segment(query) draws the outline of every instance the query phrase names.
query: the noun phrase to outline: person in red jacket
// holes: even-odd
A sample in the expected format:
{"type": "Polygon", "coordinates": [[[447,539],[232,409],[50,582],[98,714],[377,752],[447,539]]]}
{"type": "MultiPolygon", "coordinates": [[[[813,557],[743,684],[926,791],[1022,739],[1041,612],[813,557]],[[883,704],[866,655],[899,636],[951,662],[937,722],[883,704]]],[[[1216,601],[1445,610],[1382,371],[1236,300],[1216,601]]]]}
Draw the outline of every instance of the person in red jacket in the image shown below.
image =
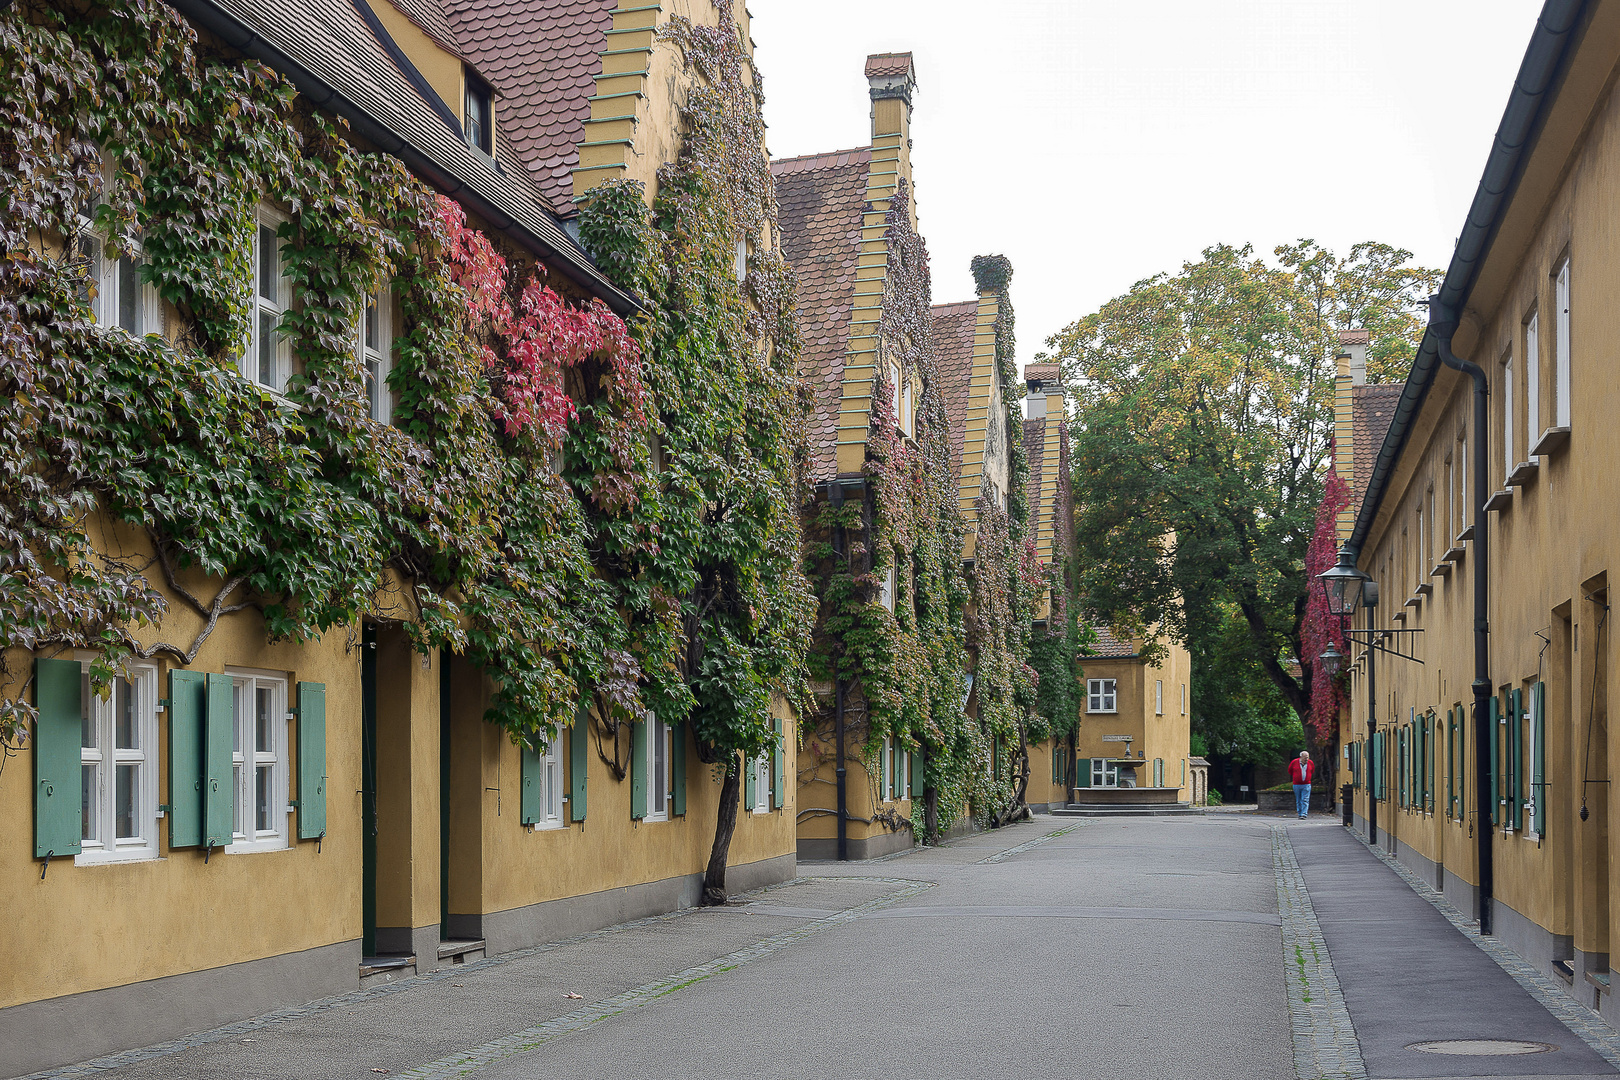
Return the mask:
{"type": "Polygon", "coordinates": [[[1314,773],[1314,765],[1307,751],[1301,751],[1297,758],[1290,762],[1289,770],[1295,796],[1297,813],[1300,819],[1306,819],[1309,810],[1311,783],[1314,773]]]}

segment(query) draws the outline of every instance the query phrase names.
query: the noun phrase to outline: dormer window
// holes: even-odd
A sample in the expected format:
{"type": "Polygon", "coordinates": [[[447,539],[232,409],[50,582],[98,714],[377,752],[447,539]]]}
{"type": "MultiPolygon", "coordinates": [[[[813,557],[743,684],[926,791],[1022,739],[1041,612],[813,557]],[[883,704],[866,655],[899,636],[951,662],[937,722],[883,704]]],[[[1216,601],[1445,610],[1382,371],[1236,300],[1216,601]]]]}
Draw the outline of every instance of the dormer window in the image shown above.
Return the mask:
{"type": "Polygon", "coordinates": [[[469,69],[465,73],[464,132],[469,147],[493,157],[493,121],[492,94],[488,86],[469,69]]]}

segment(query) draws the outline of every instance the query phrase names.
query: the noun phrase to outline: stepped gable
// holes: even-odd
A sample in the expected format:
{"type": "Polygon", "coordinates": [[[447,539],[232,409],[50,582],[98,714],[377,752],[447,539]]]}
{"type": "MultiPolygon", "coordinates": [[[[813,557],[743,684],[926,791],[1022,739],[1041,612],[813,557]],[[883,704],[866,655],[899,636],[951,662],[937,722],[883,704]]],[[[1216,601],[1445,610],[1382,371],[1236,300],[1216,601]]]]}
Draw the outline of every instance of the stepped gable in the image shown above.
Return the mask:
{"type": "Polygon", "coordinates": [[[1353,455],[1354,472],[1349,508],[1352,514],[1358,513],[1371,478],[1372,471],[1390,425],[1403,388],[1401,383],[1353,386],[1352,391],[1353,455]]]}
{"type": "Polygon", "coordinates": [[[947,419],[953,469],[957,477],[961,475],[965,430],[972,380],[978,300],[932,306],[932,338],[941,391],[947,419]]]}
{"type": "MultiPolygon", "coordinates": [[[[467,58],[496,90],[497,129],[510,140],[523,172],[559,214],[574,214],[572,171],[579,161],[579,149],[590,107],[616,0],[444,0],[446,16],[467,58]]],[[[424,5],[432,0],[411,0],[424,5]]]]}
{"type": "Polygon", "coordinates": [[[862,229],[871,147],[773,161],[771,166],[778,200],[782,250],[797,276],[797,303],[801,344],[800,373],[810,392],[811,404],[806,426],[812,481],[819,482],[835,477],[837,428],[862,229]]]}

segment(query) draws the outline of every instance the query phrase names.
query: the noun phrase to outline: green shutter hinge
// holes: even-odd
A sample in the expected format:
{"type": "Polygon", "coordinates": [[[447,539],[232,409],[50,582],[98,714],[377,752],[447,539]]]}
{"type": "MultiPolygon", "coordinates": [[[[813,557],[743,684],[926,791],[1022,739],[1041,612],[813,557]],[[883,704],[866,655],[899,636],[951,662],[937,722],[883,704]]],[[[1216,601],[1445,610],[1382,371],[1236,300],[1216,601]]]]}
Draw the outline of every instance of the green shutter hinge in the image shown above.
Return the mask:
{"type": "Polygon", "coordinates": [[[160,818],[165,817],[167,813],[171,810],[171,806],[168,804],[159,803],[157,809],[157,816],[160,818]]]}
{"type": "Polygon", "coordinates": [[[158,698],[155,711],[159,713],[165,712],[170,703],[170,700],[166,698],[158,698]]]}

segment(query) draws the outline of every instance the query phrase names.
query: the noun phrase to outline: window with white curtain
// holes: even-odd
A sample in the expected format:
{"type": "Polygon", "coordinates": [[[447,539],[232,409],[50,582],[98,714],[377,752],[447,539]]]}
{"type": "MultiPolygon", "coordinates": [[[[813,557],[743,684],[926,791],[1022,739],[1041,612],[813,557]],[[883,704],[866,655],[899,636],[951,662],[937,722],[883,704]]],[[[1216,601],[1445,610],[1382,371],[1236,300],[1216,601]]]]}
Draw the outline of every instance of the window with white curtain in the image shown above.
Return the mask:
{"type": "Polygon", "coordinates": [[[262,673],[233,674],[233,748],[234,823],[232,843],[225,850],[236,853],[285,848],[287,841],[287,685],[286,678],[262,673]]]}
{"type": "Polygon", "coordinates": [[[88,660],[81,663],[81,744],[82,848],[75,860],[78,864],[158,858],[157,804],[158,800],[157,673],[154,667],[134,666],[113,679],[106,698],[98,697],[91,687],[88,660]]]}
{"type": "Polygon", "coordinates": [[[1540,374],[1539,319],[1537,313],[1532,313],[1525,326],[1525,376],[1526,380],[1525,403],[1525,435],[1528,447],[1534,444],[1542,429],[1540,410],[1540,374]]]}
{"type": "Polygon", "coordinates": [[[387,380],[391,365],[392,331],[392,295],[385,290],[368,296],[361,314],[358,338],[358,354],[363,366],[368,415],[378,423],[387,424],[391,419],[392,396],[387,380]]]}
{"type": "Polygon", "coordinates": [[[254,302],[248,349],[239,364],[243,374],[265,388],[278,392],[284,391],[291,367],[290,344],[277,328],[290,303],[290,292],[277,231],[284,218],[269,207],[260,207],[252,243],[253,288],[254,302]]]}
{"type": "Polygon", "coordinates": [[[1515,463],[1514,454],[1515,445],[1514,428],[1514,372],[1511,355],[1503,361],[1501,382],[1502,388],[1502,448],[1504,468],[1503,487],[1507,487],[1507,479],[1513,471],[1515,463]]]}

